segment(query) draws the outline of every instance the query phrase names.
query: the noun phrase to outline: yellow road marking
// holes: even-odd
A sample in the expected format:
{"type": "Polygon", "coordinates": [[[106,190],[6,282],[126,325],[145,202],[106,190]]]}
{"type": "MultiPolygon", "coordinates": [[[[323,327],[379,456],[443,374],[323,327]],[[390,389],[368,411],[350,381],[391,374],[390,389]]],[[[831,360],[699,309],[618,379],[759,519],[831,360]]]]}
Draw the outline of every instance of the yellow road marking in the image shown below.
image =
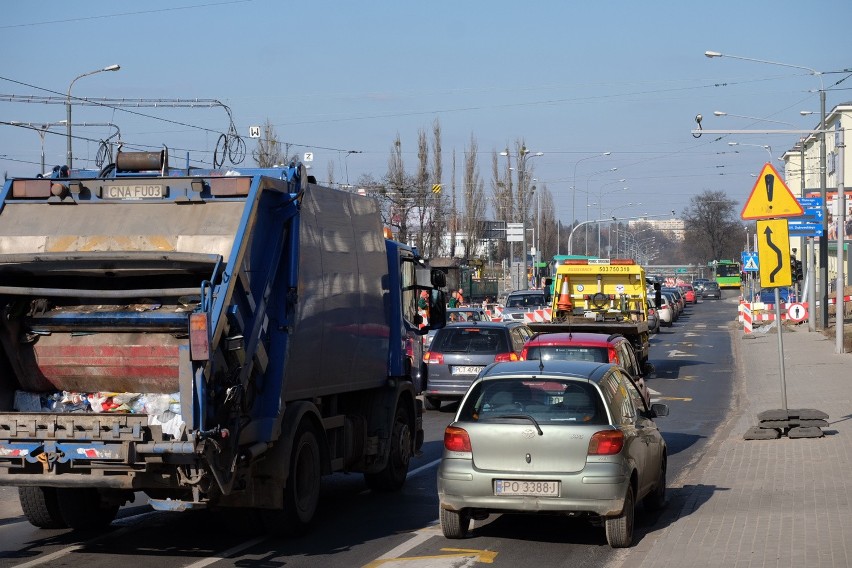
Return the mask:
{"type": "Polygon", "coordinates": [[[393,562],[407,562],[414,563],[426,560],[437,560],[457,558],[473,558],[474,562],[487,563],[493,563],[495,558],[498,553],[493,551],[470,549],[442,548],[441,551],[449,552],[452,554],[432,555],[428,555],[412,557],[384,558],[375,560],[363,566],[363,568],[375,568],[386,565],[393,562]]]}

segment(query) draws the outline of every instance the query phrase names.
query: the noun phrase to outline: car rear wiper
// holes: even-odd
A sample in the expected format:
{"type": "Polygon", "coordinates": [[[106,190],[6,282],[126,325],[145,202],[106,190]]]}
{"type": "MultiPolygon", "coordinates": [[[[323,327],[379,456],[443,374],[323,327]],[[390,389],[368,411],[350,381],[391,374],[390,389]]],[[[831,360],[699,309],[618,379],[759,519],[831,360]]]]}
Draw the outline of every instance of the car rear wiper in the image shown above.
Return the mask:
{"type": "Polygon", "coordinates": [[[529,414],[521,413],[516,414],[501,414],[492,418],[496,418],[521,419],[525,419],[530,421],[534,424],[539,435],[543,435],[543,432],[539,424],[534,417],[529,414]]]}

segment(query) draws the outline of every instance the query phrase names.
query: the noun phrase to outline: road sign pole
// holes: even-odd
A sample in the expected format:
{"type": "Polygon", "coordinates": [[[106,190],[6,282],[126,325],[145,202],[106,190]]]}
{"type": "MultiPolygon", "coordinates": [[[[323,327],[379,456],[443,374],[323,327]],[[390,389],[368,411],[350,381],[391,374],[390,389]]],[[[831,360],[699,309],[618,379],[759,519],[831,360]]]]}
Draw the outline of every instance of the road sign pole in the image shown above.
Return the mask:
{"type": "Polygon", "coordinates": [[[810,302],[810,306],[808,310],[808,326],[809,332],[816,332],[816,312],[817,308],[816,287],[816,280],[817,276],[816,265],[816,239],[810,239],[810,244],[807,248],[808,254],[808,267],[807,290],[808,301],[810,302]]]}
{"type": "Polygon", "coordinates": [[[787,412],[786,380],[785,377],[785,371],[782,331],[783,327],[781,317],[781,305],[779,289],[777,286],[774,290],[775,314],[776,325],[778,332],[778,343],[779,363],[780,375],[782,402],[782,409],[787,412]]]}

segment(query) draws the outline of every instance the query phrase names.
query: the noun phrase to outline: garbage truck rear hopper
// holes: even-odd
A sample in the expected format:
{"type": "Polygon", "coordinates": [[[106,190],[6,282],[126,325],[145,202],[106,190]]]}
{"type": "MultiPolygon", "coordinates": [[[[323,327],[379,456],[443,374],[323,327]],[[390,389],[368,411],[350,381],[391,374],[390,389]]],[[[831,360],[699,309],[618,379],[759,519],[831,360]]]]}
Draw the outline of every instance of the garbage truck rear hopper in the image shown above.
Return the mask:
{"type": "Polygon", "coordinates": [[[443,274],[432,272],[413,248],[385,238],[377,205],[369,198],[310,184],[304,166],[234,172],[169,170],[166,153],[119,154],[111,176],[80,172],[72,178],[7,180],[0,198],[0,485],[18,486],[22,508],[30,523],[45,528],[91,528],[110,524],[120,506],[142,490],[155,508],[177,510],[205,507],[235,507],[257,512],[270,530],[290,532],[311,522],[319,497],[320,476],[339,471],[362,472],[373,490],[394,490],[403,486],[411,457],[423,443],[419,336],[444,324],[443,274]],[[418,312],[417,299],[425,289],[431,302],[428,321],[418,312]]]}

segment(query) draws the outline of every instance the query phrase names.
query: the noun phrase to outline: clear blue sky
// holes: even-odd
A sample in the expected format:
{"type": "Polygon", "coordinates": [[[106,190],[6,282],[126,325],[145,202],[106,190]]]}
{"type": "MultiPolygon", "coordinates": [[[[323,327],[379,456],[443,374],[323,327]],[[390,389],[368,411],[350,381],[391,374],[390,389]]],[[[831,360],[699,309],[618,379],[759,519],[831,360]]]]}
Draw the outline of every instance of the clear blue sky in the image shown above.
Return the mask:
{"type": "MultiPolygon", "coordinates": [[[[769,153],[759,146],[769,145],[774,159],[796,144],[797,135],[761,134],[692,137],[695,114],[702,113],[704,129],[791,128],[780,124],[733,117],[713,117],[713,111],[785,122],[806,130],[817,126],[818,116],[800,117],[799,110],[819,111],[819,79],[804,70],[703,55],[707,50],[830,71],[852,68],[852,4],[849,0],[799,1],[636,2],[632,1],[453,2],[216,0],[139,1],[6,2],[0,24],[0,95],[64,97],[75,76],[116,63],[122,70],[80,78],[74,85],[73,96],[137,99],[215,99],[227,104],[249,153],[243,165],[253,165],[248,128],[270,119],[280,139],[293,145],[294,152],[314,152],[313,173],[322,182],[332,161],[337,183],[355,182],[362,173],[383,176],[393,138],[401,136],[408,171],[415,170],[418,130],[429,132],[436,117],[443,129],[444,184],[449,187],[453,151],[459,163],[472,134],[479,144],[481,174],[490,195],[491,155],[523,139],[531,151],[545,154],[529,162],[538,184],[546,183],[556,202],[558,217],[569,223],[574,202],[578,220],[586,218],[586,193],[572,201],[572,180],[597,203],[599,194],[629,188],[607,197],[603,210],[633,202],[615,213],[679,214],[692,196],[705,190],[720,190],[743,203],[769,153]],[[730,147],[729,140],[758,146],[730,147]]],[[[165,145],[196,162],[210,163],[218,134],[229,129],[229,117],[222,108],[99,108],[74,105],[73,122],[118,124],[123,142],[134,149],[158,149],[165,145]]],[[[41,149],[38,133],[0,124],[0,171],[29,177],[38,171],[41,149]]],[[[0,101],[0,122],[57,122],[65,119],[65,105],[0,101]]],[[[46,166],[64,163],[66,142],[64,126],[45,136],[46,166]]],[[[76,139],[73,165],[93,167],[98,143],[76,139]]],[[[852,100],[851,79],[828,91],[827,108],[852,100]]],[[[73,134],[97,141],[113,132],[110,127],[79,127],[73,134]]],[[[847,75],[824,75],[826,89],[847,75]]]]}

